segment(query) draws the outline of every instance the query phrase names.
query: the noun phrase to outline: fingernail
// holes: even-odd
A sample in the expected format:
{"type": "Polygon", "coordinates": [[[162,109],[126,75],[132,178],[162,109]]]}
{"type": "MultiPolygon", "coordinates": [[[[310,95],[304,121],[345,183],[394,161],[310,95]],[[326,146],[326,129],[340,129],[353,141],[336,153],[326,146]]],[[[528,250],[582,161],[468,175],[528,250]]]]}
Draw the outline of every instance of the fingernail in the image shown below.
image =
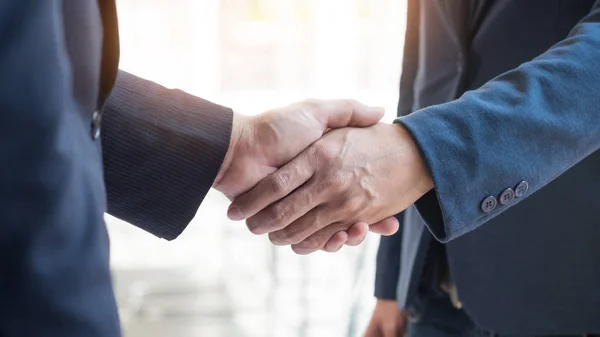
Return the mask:
{"type": "Polygon", "coordinates": [[[244,219],[244,217],[241,211],[236,207],[234,206],[230,206],[228,210],[227,215],[230,220],[236,221],[240,221],[244,219]]]}

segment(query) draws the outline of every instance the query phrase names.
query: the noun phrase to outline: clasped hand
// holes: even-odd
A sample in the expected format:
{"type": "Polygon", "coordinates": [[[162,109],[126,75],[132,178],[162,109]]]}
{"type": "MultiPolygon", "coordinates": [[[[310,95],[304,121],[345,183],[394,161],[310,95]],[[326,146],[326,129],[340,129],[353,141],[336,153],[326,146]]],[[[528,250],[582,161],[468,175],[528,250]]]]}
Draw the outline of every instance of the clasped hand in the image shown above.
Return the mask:
{"type": "Polygon", "coordinates": [[[402,211],[432,188],[431,180],[416,145],[407,130],[401,125],[378,123],[384,113],[383,109],[368,107],[351,100],[322,101],[310,100],[273,110],[256,117],[235,115],[229,151],[215,182],[215,188],[227,195],[233,202],[227,214],[233,220],[246,220],[248,227],[253,234],[269,234],[270,241],[278,245],[291,245],[296,253],[307,254],[320,249],[331,252],[339,250],[343,245],[358,245],[370,231],[389,236],[398,230],[398,221],[392,216],[402,211]]]}

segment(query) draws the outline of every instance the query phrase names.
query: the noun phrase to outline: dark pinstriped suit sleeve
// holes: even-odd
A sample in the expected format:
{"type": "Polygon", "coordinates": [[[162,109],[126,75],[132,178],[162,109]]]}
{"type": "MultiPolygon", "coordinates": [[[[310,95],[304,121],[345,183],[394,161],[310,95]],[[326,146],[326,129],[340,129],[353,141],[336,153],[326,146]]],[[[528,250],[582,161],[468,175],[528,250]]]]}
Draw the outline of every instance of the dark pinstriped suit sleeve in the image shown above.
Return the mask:
{"type": "Polygon", "coordinates": [[[121,71],[103,114],[103,155],[109,214],[133,224],[159,237],[171,240],[177,237],[186,227],[195,214],[204,197],[211,187],[224,158],[229,144],[233,114],[231,109],[220,106],[178,90],[171,90],[154,83],[121,71]]]}

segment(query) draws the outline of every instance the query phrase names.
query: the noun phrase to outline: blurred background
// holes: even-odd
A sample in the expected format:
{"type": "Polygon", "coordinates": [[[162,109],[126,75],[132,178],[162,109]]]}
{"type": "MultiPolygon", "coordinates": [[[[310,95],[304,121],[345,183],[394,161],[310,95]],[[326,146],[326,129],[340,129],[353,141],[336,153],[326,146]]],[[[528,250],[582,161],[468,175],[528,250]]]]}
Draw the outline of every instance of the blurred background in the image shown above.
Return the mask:
{"type": "MultiPolygon", "coordinates": [[[[246,114],[254,114],[306,98],[354,98],[365,103],[386,106],[386,121],[393,120],[397,103],[405,24],[405,0],[118,0],[122,55],[120,68],[170,87],[179,88],[246,114]]],[[[289,247],[273,247],[266,237],[250,235],[243,223],[229,222],[225,215],[228,201],[212,191],[186,231],[176,241],[168,242],[107,216],[112,250],[111,260],[125,337],[268,337],[359,336],[363,333],[374,305],[373,290],[375,258],[379,237],[372,234],[360,247],[346,247],[336,254],[316,253],[308,257],[294,255],[289,247]]]]}

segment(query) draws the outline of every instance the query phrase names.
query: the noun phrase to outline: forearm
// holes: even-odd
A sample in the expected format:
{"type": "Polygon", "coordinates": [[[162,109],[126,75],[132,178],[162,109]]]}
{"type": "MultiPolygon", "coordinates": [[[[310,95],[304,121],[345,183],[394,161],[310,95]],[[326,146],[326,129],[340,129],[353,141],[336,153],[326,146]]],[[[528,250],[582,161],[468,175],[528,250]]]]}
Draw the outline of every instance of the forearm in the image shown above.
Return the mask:
{"type": "Polygon", "coordinates": [[[465,94],[458,100],[418,111],[397,121],[407,127],[419,146],[433,177],[435,189],[416,203],[429,228],[438,239],[447,241],[474,229],[530,195],[596,150],[600,147],[600,97],[596,92],[600,84],[600,5],[598,1],[591,13],[571,33],[569,37],[535,59],[490,81],[479,89],[465,94]],[[508,188],[514,188],[520,181],[528,181],[529,187],[527,194],[504,205],[500,203],[492,211],[484,211],[481,204],[483,199],[489,196],[499,197],[500,193],[508,188]]]}
{"type": "Polygon", "coordinates": [[[103,154],[109,213],[163,238],[173,239],[181,233],[194,216],[204,197],[211,187],[227,152],[231,133],[232,113],[230,109],[212,103],[178,90],[169,90],[157,84],[120,71],[116,85],[106,106],[103,123],[103,154]]]}

